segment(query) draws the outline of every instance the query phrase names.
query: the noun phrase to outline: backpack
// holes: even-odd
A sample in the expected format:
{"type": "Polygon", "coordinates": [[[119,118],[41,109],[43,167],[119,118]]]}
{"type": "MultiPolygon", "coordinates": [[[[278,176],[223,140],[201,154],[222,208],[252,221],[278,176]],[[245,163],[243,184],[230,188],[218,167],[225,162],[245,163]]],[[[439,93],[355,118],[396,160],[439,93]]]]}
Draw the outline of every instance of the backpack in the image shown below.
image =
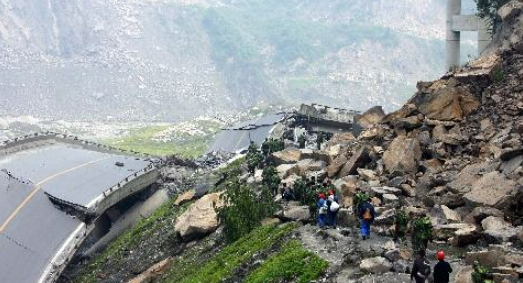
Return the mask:
{"type": "Polygon", "coordinates": [[[330,206],[330,210],[331,212],[335,212],[339,210],[340,207],[338,203],[334,201],[333,201],[330,206]]]}
{"type": "Polygon", "coordinates": [[[372,216],[370,208],[366,208],[363,214],[363,220],[368,221],[372,220],[372,216]]]}
{"type": "Polygon", "coordinates": [[[424,275],[426,277],[428,277],[431,273],[431,266],[426,262],[424,262],[422,268],[420,269],[420,273],[424,275]]]}

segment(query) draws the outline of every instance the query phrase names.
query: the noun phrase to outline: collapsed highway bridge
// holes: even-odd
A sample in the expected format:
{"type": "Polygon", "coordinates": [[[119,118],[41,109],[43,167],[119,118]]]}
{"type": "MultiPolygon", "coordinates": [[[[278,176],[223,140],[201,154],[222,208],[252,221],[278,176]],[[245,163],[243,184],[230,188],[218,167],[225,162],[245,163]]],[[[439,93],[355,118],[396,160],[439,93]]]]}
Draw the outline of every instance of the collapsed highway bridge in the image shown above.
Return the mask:
{"type": "Polygon", "coordinates": [[[21,138],[0,142],[0,283],[35,283],[54,282],[88,236],[97,229],[95,220],[108,209],[125,199],[147,188],[157,180],[159,174],[154,162],[150,158],[85,141],[76,138],[54,133],[40,133],[21,138]]]}

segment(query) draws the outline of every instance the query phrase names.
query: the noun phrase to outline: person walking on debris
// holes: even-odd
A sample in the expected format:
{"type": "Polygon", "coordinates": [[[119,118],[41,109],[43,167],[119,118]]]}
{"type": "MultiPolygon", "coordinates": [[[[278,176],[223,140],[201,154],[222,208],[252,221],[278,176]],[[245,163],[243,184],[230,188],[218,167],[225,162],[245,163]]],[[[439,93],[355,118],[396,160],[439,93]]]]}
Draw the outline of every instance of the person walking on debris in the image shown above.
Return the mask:
{"type": "Polygon", "coordinates": [[[337,223],[337,217],[340,206],[338,202],[338,199],[336,195],[333,190],[329,190],[328,193],[327,206],[328,204],[327,219],[327,225],[331,226],[336,229],[337,223]]]}
{"type": "Polygon", "coordinates": [[[300,149],[304,149],[306,146],[306,139],[305,134],[301,134],[298,138],[299,147],[300,149]]]}
{"type": "Polygon", "coordinates": [[[317,145],[317,149],[319,150],[321,149],[321,145],[324,141],[324,137],[322,133],[321,132],[317,134],[317,141],[316,139],[317,145]]]}
{"type": "Polygon", "coordinates": [[[366,201],[359,206],[358,213],[359,218],[361,222],[360,228],[362,237],[363,241],[364,240],[368,239],[370,236],[370,231],[372,222],[373,223],[375,216],[375,211],[374,207],[371,202],[371,198],[367,197],[366,201]]]}
{"type": "Polygon", "coordinates": [[[267,137],[264,142],[263,141],[261,149],[263,155],[265,156],[263,157],[267,157],[269,155],[270,147],[269,141],[267,137]]]}
{"type": "Polygon", "coordinates": [[[282,199],[288,202],[294,200],[295,198],[293,190],[289,187],[288,187],[286,183],[283,183],[282,186],[281,192],[282,196],[282,199]]]}
{"type": "Polygon", "coordinates": [[[438,261],[439,262],[435,265],[433,274],[434,276],[434,283],[450,283],[450,278],[449,280],[450,275],[453,271],[450,264],[449,263],[445,261],[445,255],[443,251],[439,251],[436,255],[438,261]]]}
{"type": "Polygon", "coordinates": [[[328,209],[326,200],[324,194],[319,194],[318,197],[317,207],[318,209],[318,223],[320,228],[324,228],[326,224],[326,220],[328,209]]]}
{"type": "Polygon", "coordinates": [[[425,250],[421,250],[419,251],[418,252],[418,257],[414,262],[413,267],[411,273],[411,280],[413,280],[417,283],[423,283],[427,282],[427,279],[431,272],[430,266],[426,259],[426,254],[425,250]]]}

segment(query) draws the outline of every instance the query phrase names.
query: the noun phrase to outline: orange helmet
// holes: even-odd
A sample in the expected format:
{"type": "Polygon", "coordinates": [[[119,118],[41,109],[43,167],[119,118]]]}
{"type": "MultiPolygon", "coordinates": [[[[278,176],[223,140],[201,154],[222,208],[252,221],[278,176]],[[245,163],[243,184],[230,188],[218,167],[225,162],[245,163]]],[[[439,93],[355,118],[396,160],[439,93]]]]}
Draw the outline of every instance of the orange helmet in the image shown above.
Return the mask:
{"type": "Polygon", "coordinates": [[[440,252],[437,252],[436,256],[438,260],[443,261],[445,259],[445,255],[443,251],[438,251],[440,252]]]}

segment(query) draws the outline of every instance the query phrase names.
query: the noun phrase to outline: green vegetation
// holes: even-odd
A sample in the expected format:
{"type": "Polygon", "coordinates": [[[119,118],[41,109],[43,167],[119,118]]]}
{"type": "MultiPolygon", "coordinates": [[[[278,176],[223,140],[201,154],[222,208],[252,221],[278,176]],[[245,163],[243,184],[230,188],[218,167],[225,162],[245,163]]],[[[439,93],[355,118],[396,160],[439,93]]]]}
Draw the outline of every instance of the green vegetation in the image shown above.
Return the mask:
{"type": "Polygon", "coordinates": [[[213,137],[221,127],[218,123],[210,121],[195,121],[195,128],[202,129],[202,133],[192,135],[182,132],[172,132],[167,134],[165,142],[155,137],[177,125],[146,126],[139,128],[131,129],[129,134],[122,138],[103,141],[101,142],[125,150],[131,150],[143,153],[159,156],[175,155],[179,157],[192,159],[197,157],[204,153],[213,137]]]}
{"type": "Polygon", "coordinates": [[[361,193],[355,193],[353,200],[353,208],[357,213],[357,211],[361,204],[367,201],[368,200],[370,196],[368,194],[359,192],[361,193]]]}
{"type": "Polygon", "coordinates": [[[274,195],[268,191],[264,191],[259,195],[254,192],[250,186],[236,178],[235,180],[227,184],[226,188],[226,192],[223,196],[226,205],[222,208],[218,208],[218,216],[222,224],[223,222],[225,237],[230,244],[247,234],[260,225],[261,221],[275,211],[274,195]],[[269,196],[265,197],[267,193],[269,196]]]}
{"type": "Polygon", "coordinates": [[[250,275],[248,277],[244,282],[251,283],[287,282],[289,281],[303,283],[307,283],[317,279],[325,272],[328,267],[328,263],[313,253],[304,249],[301,243],[295,240],[292,240],[285,244],[279,252],[272,256],[250,275]]]}
{"type": "Polygon", "coordinates": [[[267,166],[263,169],[262,176],[262,183],[263,185],[268,187],[271,191],[277,192],[279,186],[281,182],[281,178],[279,177],[277,169],[273,166],[267,166]]]}
{"type": "Polygon", "coordinates": [[[408,228],[409,218],[408,214],[403,210],[397,210],[396,209],[394,218],[395,232],[395,238],[398,239],[403,239],[406,237],[408,228]]]}
{"type": "Polygon", "coordinates": [[[504,73],[502,68],[498,68],[494,70],[493,74],[493,78],[492,78],[494,83],[499,83],[503,81],[504,77],[504,73]]]}
{"type": "Polygon", "coordinates": [[[426,217],[420,217],[412,220],[412,241],[413,249],[416,251],[422,250],[426,250],[429,241],[432,240],[433,228],[430,218],[426,217]]]}
{"type": "Polygon", "coordinates": [[[130,251],[139,248],[144,241],[152,236],[163,227],[170,227],[175,220],[185,209],[189,204],[182,206],[176,206],[170,201],[159,208],[154,214],[147,218],[140,221],[132,228],[119,237],[101,254],[95,258],[85,269],[82,275],[74,282],[83,283],[93,283],[98,282],[97,276],[102,272],[102,268],[112,265],[115,266],[123,263],[130,251]]]}
{"type": "Polygon", "coordinates": [[[475,0],[476,4],[477,4],[478,14],[481,18],[487,19],[491,21],[491,30],[493,31],[497,29],[501,23],[501,20],[497,14],[497,11],[504,5],[511,0],[475,0]]]}
{"type": "Polygon", "coordinates": [[[486,267],[481,265],[477,262],[474,262],[474,270],[472,274],[472,281],[475,283],[493,283],[494,281],[489,278],[491,273],[490,269],[486,267]]]}
{"type": "Polygon", "coordinates": [[[195,261],[180,264],[176,262],[171,266],[171,271],[162,282],[177,283],[218,283],[230,278],[241,265],[247,262],[256,254],[266,252],[279,243],[295,229],[295,225],[285,225],[280,227],[272,226],[263,227],[255,230],[243,237],[239,240],[227,246],[215,255],[203,263],[195,261]]]}
{"type": "Polygon", "coordinates": [[[227,185],[235,181],[241,174],[241,166],[246,162],[246,158],[242,157],[232,162],[228,165],[225,167],[219,169],[217,174],[221,177],[222,181],[220,181],[222,182],[212,189],[213,192],[223,191],[226,189],[227,185]]]}

